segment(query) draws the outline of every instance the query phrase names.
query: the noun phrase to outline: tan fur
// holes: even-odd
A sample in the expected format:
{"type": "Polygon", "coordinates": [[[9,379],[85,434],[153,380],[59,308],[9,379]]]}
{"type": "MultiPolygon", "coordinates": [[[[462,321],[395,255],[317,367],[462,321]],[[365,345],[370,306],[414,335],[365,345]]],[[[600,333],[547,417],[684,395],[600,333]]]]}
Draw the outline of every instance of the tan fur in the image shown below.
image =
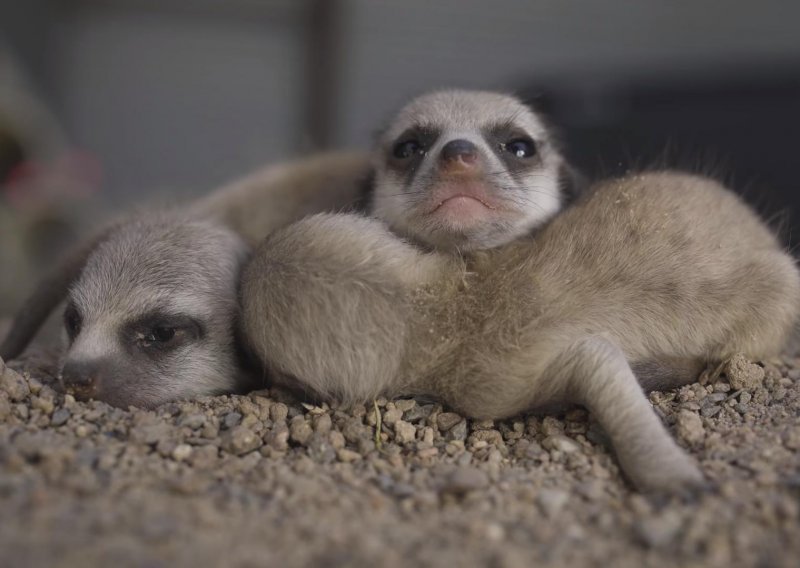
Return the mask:
{"type": "MultiPolygon", "coordinates": [[[[714,181],[686,174],[663,172],[637,175],[603,183],[544,228],[535,238],[477,254],[464,264],[440,253],[426,253],[393,237],[382,223],[352,215],[323,215],[306,219],[265,240],[243,279],[244,324],[247,336],[257,355],[285,380],[297,381],[322,396],[362,402],[376,395],[431,394],[459,412],[478,418],[501,418],[553,403],[574,402],[586,405],[608,432],[626,473],[642,489],[669,489],[699,482],[702,475],[672,440],[651,409],[630,366],[645,368],[678,360],[685,368],[724,359],[738,351],[759,359],[780,352],[800,312],[800,278],[793,259],[781,249],[773,235],[739,199],[714,181]]],[[[670,386],[688,382],[684,372],[670,386]]]]}
{"type": "Polygon", "coordinates": [[[251,244],[255,244],[275,229],[308,215],[325,211],[339,211],[353,208],[360,197],[360,183],[368,176],[370,169],[369,157],[364,152],[342,151],[319,154],[306,158],[268,166],[240,180],[235,181],[205,196],[189,207],[191,214],[216,220],[231,228],[251,244]]]}
{"type": "Polygon", "coordinates": [[[176,398],[186,398],[231,391],[240,386],[243,373],[234,340],[237,317],[237,290],[239,273],[252,244],[276,228],[315,211],[350,209],[360,196],[360,183],[369,171],[368,157],[357,153],[331,153],[270,167],[184,207],[161,211],[141,211],[109,227],[66,259],[32,294],[0,346],[0,357],[6,359],[18,356],[49,314],[66,296],[74,331],[62,359],[62,380],[77,396],[95,398],[120,406],[151,406],[176,398]],[[180,340],[160,342],[148,340],[156,330],[172,329],[180,340]]]}

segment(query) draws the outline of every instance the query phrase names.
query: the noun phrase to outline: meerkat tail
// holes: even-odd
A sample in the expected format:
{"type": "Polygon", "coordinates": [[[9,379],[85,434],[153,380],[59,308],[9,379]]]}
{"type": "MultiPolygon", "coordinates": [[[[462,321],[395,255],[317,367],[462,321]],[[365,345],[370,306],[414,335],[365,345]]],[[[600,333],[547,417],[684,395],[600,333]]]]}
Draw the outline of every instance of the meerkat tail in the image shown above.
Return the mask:
{"type": "Polygon", "coordinates": [[[703,475],[689,457],[673,440],[654,412],[622,351],[613,342],[597,337],[589,337],[578,342],[564,352],[551,368],[566,378],[569,397],[588,408],[609,436],[624,472],[638,488],[648,491],[659,491],[703,485],[703,475]]]}
{"type": "Polygon", "coordinates": [[[60,302],[64,300],[71,285],[80,274],[88,258],[100,242],[106,238],[116,225],[112,225],[102,230],[94,236],[76,246],[58,265],[40,281],[33,292],[15,314],[10,328],[0,347],[0,358],[7,360],[17,357],[24,351],[43,324],[60,302]]]}

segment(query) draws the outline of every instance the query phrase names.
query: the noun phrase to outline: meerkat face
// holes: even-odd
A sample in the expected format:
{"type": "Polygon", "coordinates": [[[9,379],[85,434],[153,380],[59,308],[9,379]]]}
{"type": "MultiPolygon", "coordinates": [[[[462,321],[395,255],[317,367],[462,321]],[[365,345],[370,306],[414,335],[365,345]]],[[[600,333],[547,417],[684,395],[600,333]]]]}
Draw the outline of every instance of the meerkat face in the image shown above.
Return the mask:
{"type": "Polygon", "coordinates": [[[124,226],[94,251],[69,294],[64,320],[68,344],[61,375],[65,389],[81,399],[95,398],[119,406],[151,407],[165,401],[233,391],[239,370],[234,342],[238,274],[246,253],[246,247],[237,236],[227,230],[209,223],[165,219],[137,221],[124,226]]]}
{"type": "Polygon", "coordinates": [[[435,248],[467,250],[489,248],[506,243],[542,224],[561,208],[565,197],[562,184],[567,173],[566,165],[544,123],[532,110],[513,97],[491,92],[444,91],[420,96],[402,109],[386,132],[380,137],[374,157],[375,179],[371,205],[372,213],[387,222],[397,232],[435,248]]]}

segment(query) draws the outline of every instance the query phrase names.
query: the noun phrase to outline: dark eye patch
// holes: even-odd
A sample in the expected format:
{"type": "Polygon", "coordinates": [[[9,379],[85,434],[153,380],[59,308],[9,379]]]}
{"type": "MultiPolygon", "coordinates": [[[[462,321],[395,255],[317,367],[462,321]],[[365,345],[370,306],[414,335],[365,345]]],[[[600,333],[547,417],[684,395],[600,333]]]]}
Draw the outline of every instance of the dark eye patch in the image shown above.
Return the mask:
{"type": "Polygon", "coordinates": [[[170,351],[185,344],[202,339],[205,334],[205,329],[201,323],[193,317],[183,314],[172,314],[160,311],[153,311],[134,320],[125,325],[122,332],[124,343],[153,355],[170,351]]]}
{"type": "Polygon", "coordinates": [[[482,129],[485,140],[497,157],[501,160],[512,175],[519,175],[541,166],[540,154],[542,142],[534,140],[527,132],[510,122],[505,122],[491,125],[482,129]]]}
{"type": "Polygon", "coordinates": [[[82,316],[74,303],[70,302],[66,307],[63,318],[65,328],[67,332],[70,343],[74,341],[79,334],[82,328],[83,322],[82,316]]]}
{"type": "Polygon", "coordinates": [[[387,164],[389,168],[406,175],[406,183],[410,182],[417,168],[440,135],[440,129],[426,126],[415,126],[406,130],[386,147],[387,164]]]}

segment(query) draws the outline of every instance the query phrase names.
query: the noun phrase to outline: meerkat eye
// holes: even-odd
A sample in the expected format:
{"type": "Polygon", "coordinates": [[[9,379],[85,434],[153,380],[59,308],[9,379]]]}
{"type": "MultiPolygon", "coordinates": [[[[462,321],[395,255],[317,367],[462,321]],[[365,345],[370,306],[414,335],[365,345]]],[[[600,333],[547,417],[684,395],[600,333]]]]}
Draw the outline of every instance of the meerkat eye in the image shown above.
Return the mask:
{"type": "Polygon", "coordinates": [[[123,341],[134,343],[149,354],[153,356],[177,349],[203,337],[205,333],[205,328],[201,322],[189,316],[177,314],[168,314],[153,312],[127,324],[122,331],[123,341]]]}
{"type": "Polygon", "coordinates": [[[421,145],[417,140],[412,139],[399,142],[393,147],[393,156],[398,159],[407,159],[416,154],[424,154],[424,151],[421,145]]]}
{"type": "Polygon", "coordinates": [[[516,157],[522,159],[531,157],[536,154],[536,144],[531,138],[516,138],[504,144],[501,144],[502,149],[512,154],[516,157]]]}
{"type": "Polygon", "coordinates": [[[64,324],[68,335],[71,341],[80,333],[82,325],[82,318],[74,304],[69,304],[64,313],[64,324]]]}
{"type": "Polygon", "coordinates": [[[143,341],[147,344],[166,344],[175,338],[178,330],[174,327],[160,326],[155,326],[143,337],[143,341]]]}

